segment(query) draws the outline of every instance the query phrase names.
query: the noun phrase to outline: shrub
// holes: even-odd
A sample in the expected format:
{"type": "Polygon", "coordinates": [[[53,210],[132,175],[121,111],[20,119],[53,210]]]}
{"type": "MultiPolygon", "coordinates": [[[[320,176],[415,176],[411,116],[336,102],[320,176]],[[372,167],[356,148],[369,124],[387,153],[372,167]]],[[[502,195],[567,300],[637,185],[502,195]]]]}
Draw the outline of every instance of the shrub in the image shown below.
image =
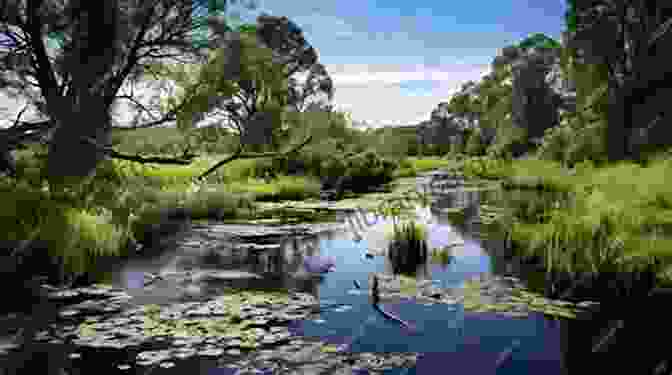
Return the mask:
{"type": "Polygon", "coordinates": [[[504,160],[485,157],[471,157],[464,160],[461,169],[462,173],[466,176],[472,177],[489,178],[500,178],[510,175],[510,163],[504,160]]]}
{"type": "Polygon", "coordinates": [[[481,135],[479,131],[475,131],[470,134],[468,138],[464,149],[464,153],[473,156],[482,156],[485,152],[485,146],[482,142],[481,135]]]}

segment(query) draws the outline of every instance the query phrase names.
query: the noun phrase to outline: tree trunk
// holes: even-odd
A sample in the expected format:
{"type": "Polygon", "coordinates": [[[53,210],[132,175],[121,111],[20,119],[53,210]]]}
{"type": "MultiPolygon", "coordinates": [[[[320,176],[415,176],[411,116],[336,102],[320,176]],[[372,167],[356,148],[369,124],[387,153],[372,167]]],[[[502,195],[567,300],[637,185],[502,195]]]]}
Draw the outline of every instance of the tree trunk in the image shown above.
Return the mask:
{"type": "Polygon", "coordinates": [[[92,174],[100,161],[104,159],[104,153],[91,143],[86,142],[87,137],[100,145],[107,146],[111,145],[111,124],[108,112],[102,98],[87,95],[82,98],[80,106],[74,105],[60,113],[56,120],[57,127],[50,142],[46,170],[51,182],[58,185],[76,182],[92,174]]]}
{"type": "Polygon", "coordinates": [[[631,103],[623,95],[621,90],[610,88],[609,99],[609,108],[607,116],[606,143],[607,156],[609,161],[612,162],[623,160],[630,156],[627,147],[630,130],[632,128],[631,103]]]}

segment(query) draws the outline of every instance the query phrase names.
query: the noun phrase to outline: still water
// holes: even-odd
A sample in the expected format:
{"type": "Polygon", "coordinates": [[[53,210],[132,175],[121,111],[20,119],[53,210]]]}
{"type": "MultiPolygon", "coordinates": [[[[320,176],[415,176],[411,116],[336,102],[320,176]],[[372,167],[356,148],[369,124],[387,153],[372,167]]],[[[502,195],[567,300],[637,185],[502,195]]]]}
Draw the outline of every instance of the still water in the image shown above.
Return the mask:
{"type": "MultiPolygon", "coordinates": [[[[355,281],[365,287],[372,272],[390,272],[391,266],[386,256],[364,257],[371,245],[369,234],[378,232],[388,223],[382,219],[359,213],[350,213],[342,217],[348,224],[344,230],[326,231],[314,236],[290,238],[255,255],[222,246],[226,239],[217,237],[218,224],[203,224],[194,227],[182,244],[151,258],[133,259],[116,267],[109,275],[112,283],[128,290],[138,303],[164,303],[175,299],[174,291],[168,288],[162,293],[160,288],[147,292],[143,287],[145,273],[162,273],[174,271],[214,269],[238,272],[237,276],[217,281],[194,280],[183,289],[192,295],[215,296],[228,286],[259,288],[289,288],[312,294],[325,304],[340,303],[346,308],[324,310],[317,319],[297,322],[291,326],[295,334],[318,338],[329,343],[344,344],[353,352],[419,352],[421,356],[415,367],[386,371],[385,374],[495,374],[506,375],[583,373],[585,369],[585,352],[589,351],[596,326],[589,322],[557,320],[535,313],[524,319],[505,318],[491,313],[472,313],[463,311],[461,305],[423,304],[406,301],[384,305],[385,309],[414,325],[416,329],[409,331],[386,319],[373,309],[368,295],[354,287],[355,281]],[[333,256],[336,262],[335,271],[318,278],[301,275],[302,257],[315,255],[333,256]]],[[[502,191],[451,191],[435,196],[431,209],[423,212],[436,231],[462,236],[465,245],[454,249],[452,263],[445,265],[429,263],[421,269],[424,277],[443,287],[459,286],[467,279],[489,273],[520,277],[523,281],[538,278],[539,271],[526,269],[517,259],[501,255],[501,239],[477,220],[480,203],[501,205],[502,191]],[[457,206],[465,207],[464,217],[456,221],[440,210],[457,206]]],[[[114,367],[115,361],[128,355],[109,349],[81,349],[82,357],[76,361],[64,358],[65,346],[42,346],[43,353],[34,360],[56,361],[68,369],[68,374],[115,373],[146,373],[141,367],[120,371],[114,367]]],[[[155,368],[152,373],[214,374],[215,362],[203,359],[178,362],[172,369],[155,368]]]]}

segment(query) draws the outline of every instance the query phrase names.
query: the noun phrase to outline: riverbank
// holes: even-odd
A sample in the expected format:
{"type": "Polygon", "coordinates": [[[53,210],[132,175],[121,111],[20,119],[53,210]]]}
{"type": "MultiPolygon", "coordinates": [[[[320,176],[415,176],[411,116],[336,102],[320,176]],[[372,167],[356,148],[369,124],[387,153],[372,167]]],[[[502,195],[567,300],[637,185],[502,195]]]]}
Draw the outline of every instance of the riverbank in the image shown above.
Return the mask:
{"type": "Polygon", "coordinates": [[[660,283],[670,284],[672,274],[672,193],[669,188],[672,160],[661,158],[644,165],[628,162],[598,167],[589,162],[580,163],[570,169],[556,162],[534,159],[516,160],[508,162],[483,158],[471,158],[464,161],[459,169],[466,177],[497,178],[504,189],[530,189],[555,193],[552,198],[535,201],[523,200],[510,207],[509,214],[501,218],[503,225],[510,228],[511,240],[524,256],[540,257],[550,270],[573,273],[624,272],[655,268],[660,283]]]}
{"type": "MultiPolygon", "coordinates": [[[[324,219],[322,211],[272,206],[282,201],[318,202],[324,183],[313,173],[289,175],[273,170],[274,166],[265,159],[247,159],[235,160],[209,176],[201,183],[194,183],[197,176],[226,155],[211,155],[198,158],[189,166],[160,165],[152,166],[117,160],[108,160],[100,166],[95,175],[73,189],[57,192],[49,190],[41,176],[41,161],[32,150],[17,152],[18,179],[7,178],[0,181],[0,197],[10,204],[0,221],[8,236],[4,239],[2,257],[12,257],[17,254],[15,250],[23,245],[26,254],[20,262],[33,265],[24,269],[22,273],[50,273],[50,282],[57,283],[57,279],[69,275],[80,275],[95,267],[98,259],[131,256],[139,250],[151,248],[162,235],[179,230],[180,221],[206,219],[235,222],[273,222],[286,223],[309,222],[324,219]]],[[[393,177],[384,177],[384,173],[391,173],[388,162],[367,154],[361,157],[356,156],[348,162],[351,173],[361,181],[357,185],[377,189],[374,185],[389,182],[393,177]],[[367,173],[375,178],[367,178],[367,173]]],[[[446,161],[414,159],[413,163],[421,170],[446,161]]],[[[344,198],[355,198],[359,195],[346,192],[344,198]]]]}

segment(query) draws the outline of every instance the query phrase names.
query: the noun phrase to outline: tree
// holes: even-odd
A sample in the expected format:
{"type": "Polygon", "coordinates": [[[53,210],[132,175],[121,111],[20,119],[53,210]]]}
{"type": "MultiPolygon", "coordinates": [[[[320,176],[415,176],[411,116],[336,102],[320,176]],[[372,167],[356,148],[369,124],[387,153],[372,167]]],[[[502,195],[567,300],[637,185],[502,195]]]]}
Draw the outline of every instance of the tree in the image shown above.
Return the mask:
{"type": "MultiPolygon", "coordinates": [[[[215,10],[213,5],[209,10],[204,1],[180,0],[108,0],[100,2],[77,0],[0,0],[0,32],[3,38],[0,48],[0,87],[13,95],[24,95],[48,120],[29,124],[18,119],[15,126],[3,135],[10,139],[6,144],[14,144],[27,134],[49,132],[49,153],[46,172],[54,186],[92,174],[100,160],[107,156],[124,157],[110,148],[111,128],[110,108],[120,99],[133,100],[132,96],[119,97],[118,93],[124,82],[135,82],[143,78],[149,66],[157,62],[173,61],[179,63],[203,61],[209,51],[193,39],[206,23],[212,33],[207,47],[219,46],[228,53],[223,69],[232,78],[238,74],[240,62],[236,55],[237,40],[221,16],[206,17],[195,23],[193,15],[215,10]],[[48,45],[50,35],[60,36],[60,43],[48,45]]],[[[146,126],[151,126],[174,120],[180,105],[146,126]]],[[[226,2],[220,1],[215,3],[223,10],[226,2]]],[[[128,157],[132,160],[144,160],[136,157],[128,157]]]]}
{"type": "Polygon", "coordinates": [[[176,106],[180,102],[187,101],[178,115],[178,126],[183,129],[189,129],[206,116],[215,114],[222,115],[226,120],[221,124],[231,127],[240,138],[241,149],[260,152],[269,146],[276,150],[289,139],[291,132],[288,128],[289,123],[297,124],[297,115],[304,112],[331,112],[328,103],[333,94],[333,85],[324,67],[318,63],[316,50],[306,41],[299,27],[285,17],[260,15],[256,25],[248,25],[240,29],[240,53],[241,69],[236,79],[229,79],[222,71],[222,51],[214,51],[207,63],[197,67],[173,66],[158,66],[161,75],[173,78],[182,91],[178,98],[168,98],[168,107],[176,106]],[[305,82],[301,82],[296,76],[306,74],[305,82]]]}
{"type": "Polygon", "coordinates": [[[672,87],[672,69],[665,54],[672,43],[672,5],[666,2],[613,0],[607,1],[571,0],[566,14],[569,44],[573,52],[572,60],[574,65],[590,64],[600,66],[605,73],[607,83],[605,93],[607,109],[606,145],[608,158],[613,161],[620,160],[631,156],[628,149],[628,140],[636,121],[645,127],[668,114],[666,102],[660,92],[672,87]]]}

